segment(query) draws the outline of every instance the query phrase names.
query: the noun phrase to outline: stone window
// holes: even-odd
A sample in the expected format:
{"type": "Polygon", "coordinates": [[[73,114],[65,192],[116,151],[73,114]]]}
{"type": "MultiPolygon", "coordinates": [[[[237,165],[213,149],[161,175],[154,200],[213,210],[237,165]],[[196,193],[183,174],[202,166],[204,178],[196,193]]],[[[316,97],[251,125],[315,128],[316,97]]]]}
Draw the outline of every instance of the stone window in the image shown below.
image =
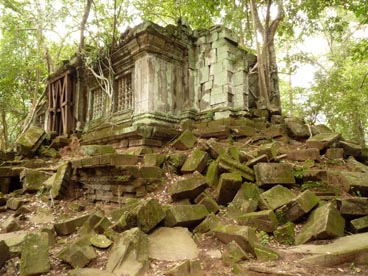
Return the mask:
{"type": "Polygon", "coordinates": [[[92,120],[101,118],[104,114],[105,104],[105,94],[102,90],[101,88],[97,88],[92,91],[92,116],[91,114],[92,120]]]}
{"type": "Polygon", "coordinates": [[[133,94],[132,79],[132,75],[133,74],[129,73],[118,79],[117,80],[117,92],[115,106],[116,104],[116,109],[114,110],[118,111],[116,112],[129,110],[133,109],[133,94]]]}

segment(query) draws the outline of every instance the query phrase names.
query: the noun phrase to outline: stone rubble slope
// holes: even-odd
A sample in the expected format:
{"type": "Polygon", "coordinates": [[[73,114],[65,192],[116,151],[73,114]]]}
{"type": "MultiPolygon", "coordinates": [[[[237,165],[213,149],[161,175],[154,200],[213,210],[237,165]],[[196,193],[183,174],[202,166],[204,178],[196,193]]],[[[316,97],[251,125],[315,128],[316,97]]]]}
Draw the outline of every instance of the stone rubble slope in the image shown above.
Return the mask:
{"type": "Polygon", "coordinates": [[[77,138],[50,137],[36,127],[31,127],[18,141],[16,158],[9,153],[1,155],[0,178],[0,275],[7,275],[175,275],[249,275],[277,274],[277,266],[290,269],[284,273],[314,274],[317,268],[306,265],[312,263],[318,267],[331,266],[335,275],[345,275],[346,270],[339,267],[347,263],[368,268],[367,258],[368,246],[354,239],[365,239],[368,234],[368,153],[366,149],[344,139],[324,126],[307,126],[302,120],[271,115],[264,110],[255,110],[252,118],[239,117],[207,122],[188,124],[182,134],[162,148],[141,146],[130,148],[114,148],[110,145],[80,145],[77,138]],[[338,250],[331,255],[331,245],[340,240],[338,250]],[[298,261],[297,268],[287,265],[298,261]],[[254,262],[264,268],[255,269],[254,262]],[[300,252],[305,258],[297,257],[300,252]]]}

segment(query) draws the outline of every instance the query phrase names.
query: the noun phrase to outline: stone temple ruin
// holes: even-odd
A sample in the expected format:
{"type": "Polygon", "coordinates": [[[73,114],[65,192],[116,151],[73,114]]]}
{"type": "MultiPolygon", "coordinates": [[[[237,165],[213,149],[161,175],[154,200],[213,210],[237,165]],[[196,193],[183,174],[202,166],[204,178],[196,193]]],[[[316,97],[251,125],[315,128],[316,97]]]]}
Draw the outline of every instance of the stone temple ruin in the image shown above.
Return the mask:
{"type": "MultiPolygon", "coordinates": [[[[164,28],[152,23],[143,23],[122,34],[120,43],[111,57],[113,76],[113,92],[110,98],[93,74],[78,63],[73,61],[48,79],[48,93],[49,105],[46,119],[47,131],[54,131],[58,134],[69,134],[77,130],[83,129],[82,143],[91,144],[120,141],[122,146],[133,146],[139,143],[153,146],[159,145],[166,139],[173,138],[175,127],[186,122],[198,122],[246,114],[254,106],[258,93],[258,84],[257,73],[248,73],[256,63],[256,57],[238,46],[237,38],[230,30],[220,26],[215,26],[209,29],[193,31],[187,27],[170,25],[164,28]],[[147,130],[148,125],[156,127],[147,130]],[[147,126],[142,131],[142,125],[147,126]]],[[[110,74],[105,67],[105,75],[110,74]]]]}

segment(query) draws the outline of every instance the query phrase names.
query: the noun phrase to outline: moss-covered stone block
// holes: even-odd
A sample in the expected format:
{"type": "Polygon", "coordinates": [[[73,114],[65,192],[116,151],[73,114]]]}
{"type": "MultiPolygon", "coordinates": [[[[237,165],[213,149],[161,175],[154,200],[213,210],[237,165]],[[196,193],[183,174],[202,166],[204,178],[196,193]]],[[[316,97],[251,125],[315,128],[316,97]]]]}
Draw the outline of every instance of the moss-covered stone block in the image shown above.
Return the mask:
{"type": "Polygon", "coordinates": [[[198,149],[194,149],[187,158],[182,167],[181,168],[181,172],[184,173],[191,173],[195,171],[202,172],[205,168],[207,164],[208,159],[208,155],[207,153],[203,151],[198,149]]]}
{"type": "Polygon", "coordinates": [[[201,204],[205,206],[209,212],[210,213],[217,213],[219,210],[219,206],[215,200],[210,194],[205,191],[204,191],[194,199],[194,202],[197,204],[201,204]]]}
{"type": "Polygon", "coordinates": [[[255,177],[257,185],[261,187],[265,186],[282,185],[286,185],[288,186],[293,185],[296,183],[294,178],[293,169],[291,165],[282,163],[259,163],[254,166],[255,177]]]}
{"type": "Polygon", "coordinates": [[[82,268],[86,266],[93,260],[97,258],[97,254],[93,248],[90,244],[90,237],[86,236],[67,246],[57,253],[56,257],[61,260],[67,263],[74,268],[82,268]]]}
{"type": "Polygon", "coordinates": [[[287,188],[280,185],[278,185],[264,192],[260,195],[260,207],[263,209],[269,209],[274,210],[289,202],[295,198],[295,194],[287,188]]]}
{"type": "Polygon", "coordinates": [[[234,241],[246,252],[255,255],[254,246],[258,241],[256,235],[254,228],[247,226],[243,226],[231,224],[218,224],[213,230],[213,231],[218,239],[227,244],[234,241]]]}
{"type": "Polygon", "coordinates": [[[30,126],[18,139],[16,143],[16,150],[18,154],[25,156],[32,157],[45,139],[46,135],[45,131],[41,128],[34,126],[30,126]]]}
{"type": "Polygon", "coordinates": [[[55,232],[60,236],[67,235],[69,235],[74,232],[80,227],[82,226],[85,221],[89,218],[89,215],[83,215],[78,217],[69,219],[64,221],[59,222],[55,224],[54,225],[55,232]]]}
{"type": "Polygon", "coordinates": [[[335,208],[333,203],[328,203],[314,210],[309,217],[307,223],[305,224],[296,238],[296,243],[297,245],[305,243],[311,240],[318,239],[329,239],[343,236],[345,227],[345,221],[337,209],[335,208]]]}
{"type": "Polygon", "coordinates": [[[212,213],[213,214],[209,214],[201,223],[196,226],[193,230],[194,233],[206,233],[213,230],[220,222],[219,218],[214,214],[212,213]]]}
{"type": "Polygon", "coordinates": [[[72,174],[72,169],[71,164],[70,162],[66,162],[58,167],[51,189],[50,193],[51,197],[55,199],[63,197],[68,195],[68,188],[72,174]]]}
{"type": "Polygon", "coordinates": [[[285,122],[287,129],[288,132],[291,137],[300,138],[305,138],[310,136],[310,133],[308,127],[304,123],[302,120],[295,118],[287,118],[286,117],[285,122]]]}
{"type": "Polygon", "coordinates": [[[210,155],[213,159],[217,159],[220,155],[226,154],[228,151],[228,144],[226,143],[217,142],[214,138],[212,138],[206,141],[206,148],[210,155]]]}
{"type": "Polygon", "coordinates": [[[269,233],[274,231],[278,225],[279,223],[277,218],[275,214],[272,210],[262,210],[264,211],[253,212],[247,213],[242,215],[237,218],[237,222],[242,225],[244,225],[251,226],[255,228],[269,233]]]}
{"type": "Polygon", "coordinates": [[[190,131],[189,130],[185,130],[177,139],[172,142],[172,145],[175,149],[180,150],[187,150],[193,148],[197,140],[196,136],[190,131]]]}
{"type": "Polygon", "coordinates": [[[231,266],[238,262],[243,261],[249,259],[249,257],[245,251],[234,241],[232,241],[226,245],[224,249],[224,251],[222,255],[222,259],[223,263],[227,266],[231,266]]]}
{"type": "Polygon", "coordinates": [[[368,214],[368,198],[366,197],[353,197],[349,198],[337,199],[337,205],[339,210],[342,215],[343,216],[348,218],[351,217],[367,216],[368,214]]]}
{"type": "Polygon", "coordinates": [[[216,161],[212,161],[208,167],[207,169],[206,176],[208,182],[211,187],[215,188],[217,187],[220,175],[218,163],[216,161]]]}
{"type": "Polygon", "coordinates": [[[260,244],[256,244],[254,248],[255,254],[257,258],[257,260],[264,262],[269,261],[276,260],[280,258],[278,254],[278,253],[271,249],[266,246],[264,246],[260,244]]]}
{"type": "Polygon", "coordinates": [[[168,271],[167,275],[174,276],[202,276],[206,275],[204,274],[199,261],[197,260],[187,260],[173,268],[169,271],[168,271]]]}
{"type": "Polygon", "coordinates": [[[20,276],[28,276],[41,274],[50,272],[49,250],[48,237],[47,233],[40,232],[42,233],[38,233],[28,234],[25,238],[22,247],[21,255],[20,268],[20,276]]]}
{"type": "Polygon", "coordinates": [[[175,182],[172,186],[170,186],[168,191],[174,201],[176,201],[188,198],[188,199],[193,200],[209,186],[206,177],[205,177],[199,173],[194,173],[194,174],[184,179],[180,179],[175,182]]]}
{"type": "Polygon", "coordinates": [[[226,171],[232,173],[237,173],[241,175],[244,179],[250,181],[254,181],[254,173],[252,169],[245,165],[235,160],[234,160],[230,157],[225,155],[221,155],[217,160],[219,165],[219,168],[224,171],[226,171]]]}
{"type": "Polygon", "coordinates": [[[350,224],[351,224],[352,231],[355,233],[367,232],[368,230],[368,216],[364,216],[356,219],[351,220],[350,224]]]}
{"type": "Polygon", "coordinates": [[[90,156],[94,156],[108,154],[115,154],[116,152],[116,150],[110,145],[82,145],[81,147],[81,151],[86,155],[90,156]]]}
{"type": "Polygon", "coordinates": [[[303,216],[308,213],[316,206],[317,206],[320,200],[319,199],[314,193],[308,190],[305,190],[304,192],[300,194],[294,199],[282,206],[280,210],[286,218],[290,221],[295,221],[299,219],[303,216]]]}
{"type": "Polygon", "coordinates": [[[166,212],[165,222],[165,226],[172,227],[179,226],[191,228],[197,225],[207,217],[209,213],[207,209],[204,205],[199,204],[197,205],[178,205],[170,206],[166,212]]]}
{"type": "Polygon", "coordinates": [[[325,150],[333,144],[339,142],[340,137],[341,139],[341,134],[337,133],[321,133],[309,138],[306,142],[306,144],[308,148],[316,148],[320,150],[325,150]]]}
{"type": "Polygon", "coordinates": [[[24,192],[28,191],[29,192],[35,192],[42,188],[43,184],[43,182],[49,178],[50,176],[49,174],[37,170],[29,169],[24,169],[21,173],[20,175],[20,179],[22,183],[24,192]]]}
{"type": "Polygon", "coordinates": [[[274,237],[276,241],[282,244],[289,245],[293,245],[295,242],[295,224],[291,222],[288,222],[283,225],[277,227],[277,228],[273,233],[274,237]]]}
{"type": "Polygon", "coordinates": [[[162,167],[162,166],[166,159],[166,155],[164,154],[158,154],[154,153],[152,154],[148,154],[144,155],[143,160],[144,162],[144,166],[153,166],[162,167]]]}
{"type": "Polygon", "coordinates": [[[232,201],[239,189],[242,183],[242,177],[240,174],[236,173],[224,173],[222,174],[221,174],[217,190],[218,190],[218,200],[219,204],[224,205],[232,201]]]}
{"type": "Polygon", "coordinates": [[[272,143],[263,144],[258,148],[257,155],[259,156],[265,154],[268,158],[268,160],[272,160],[276,158],[278,153],[277,148],[278,148],[278,144],[274,142],[272,143]]]}
{"type": "Polygon", "coordinates": [[[4,240],[0,240],[0,270],[4,264],[10,257],[10,251],[8,246],[5,242],[4,240]]]}
{"type": "Polygon", "coordinates": [[[309,148],[305,149],[302,149],[294,150],[287,152],[287,159],[290,160],[297,161],[301,161],[312,160],[319,161],[320,159],[321,158],[319,149],[315,148],[309,148]]]}

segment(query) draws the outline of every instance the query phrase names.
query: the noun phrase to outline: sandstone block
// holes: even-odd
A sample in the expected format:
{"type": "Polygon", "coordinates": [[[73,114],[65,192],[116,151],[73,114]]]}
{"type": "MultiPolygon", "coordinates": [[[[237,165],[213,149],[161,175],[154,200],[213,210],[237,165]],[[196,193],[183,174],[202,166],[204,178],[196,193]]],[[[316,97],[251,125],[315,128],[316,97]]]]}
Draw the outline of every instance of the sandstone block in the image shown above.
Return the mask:
{"type": "Polygon", "coordinates": [[[181,226],[184,227],[194,227],[199,224],[203,220],[204,220],[209,213],[207,209],[204,205],[182,205],[170,206],[166,213],[165,221],[165,225],[169,227],[181,226]]]}
{"type": "Polygon", "coordinates": [[[287,188],[280,185],[278,185],[264,192],[260,195],[260,204],[263,210],[264,209],[269,209],[274,210],[289,202],[295,198],[295,194],[287,188]]]}
{"type": "Polygon", "coordinates": [[[320,150],[325,150],[333,144],[339,142],[339,140],[341,136],[341,134],[337,133],[320,133],[308,139],[306,142],[308,148],[316,148],[320,150]]]}
{"type": "Polygon", "coordinates": [[[189,130],[185,130],[172,144],[173,147],[178,150],[187,150],[193,148],[195,144],[197,139],[194,134],[190,131],[189,130]]]}
{"type": "Polygon", "coordinates": [[[194,201],[196,204],[200,204],[204,205],[207,209],[209,213],[216,213],[219,211],[219,207],[217,203],[213,197],[208,193],[207,192],[203,192],[195,198],[194,201]]]}
{"type": "Polygon", "coordinates": [[[310,132],[309,131],[308,126],[305,125],[304,122],[296,118],[285,118],[285,122],[286,124],[287,130],[292,137],[301,138],[305,138],[310,136],[310,132]]]}
{"type": "Polygon", "coordinates": [[[303,149],[291,151],[287,153],[287,159],[295,161],[301,161],[312,160],[319,161],[320,159],[320,153],[319,149],[315,148],[309,148],[307,149],[303,149]]]}
{"type": "Polygon", "coordinates": [[[198,260],[187,260],[172,269],[168,272],[168,275],[173,276],[203,276],[205,275],[202,270],[200,263],[198,260]]]}
{"type": "Polygon", "coordinates": [[[192,151],[192,152],[188,157],[182,167],[181,170],[182,173],[191,173],[195,171],[202,172],[206,166],[208,158],[208,154],[205,152],[198,149],[196,149],[192,151]]]}
{"type": "Polygon", "coordinates": [[[19,137],[16,143],[16,150],[18,154],[32,157],[36,152],[39,147],[45,139],[46,135],[45,131],[41,128],[35,126],[31,126],[28,130],[19,137]]]}
{"type": "Polygon", "coordinates": [[[278,225],[279,223],[277,218],[275,214],[272,210],[265,210],[263,211],[253,212],[247,213],[242,215],[237,218],[237,222],[242,225],[245,225],[250,226],[255,228],[269,233],[274,231],[278,225]]]}
{"type": "Polygon", "coordinates": [[[187,198],[191,200],[193,200],[208,187],[208,183],[206,178],[202,175],[200,173],[196,173],[191,176],[184,179],[181,179],[175,182],[169,189],[169,193],[174,201],[182,200],[183,199],[187,198]]]}
{"type": "Polygon", "coordinates": [[[367,216],[368,214],[368,198],[366,197],[354,197],[350,198],[338,199],[337,203],[340,213],[345,217],[352,217],[367,216]]]}
{"type": "Polygon", "coordinates": [[[242,178],[240,174],[236,173],[225,173],[220,176],[220,178],[218,186],[218,196],[219,194],[218,200],[219,204],[224,205],[232,201],[239,189],[242,183],[242,178]]]}
{"type": "Polygon", "coordinates": [[[327,149],[327,150],[325,154],[326,157],[330,159],[343,159],[344,157],[344,149],[342,148],[331,148],[327,149]]]}
{"type": "Polygon", "coordinates": [[[51,176],[48,174],[40,171],[29,169],[25,169],[21,172],[20,177],[20,181],[22,182],[23,186],[23,191],[34,192],[38,191],[43,186],[43,182],[49,178],[51,176]]]}
{"type": "Polygon", "coordinates": [[[307,242],[313,239],[329,239],[343,236],[345,227],[345,221],[339,212],[333,205],[332,203],[328,203],[313,211],[309,217],[307,222],[301,230],[301,231],[296,238],[296,244],[302,244],[307,242]]]}
{"type": "Polygon", "coordinates": [[[245,165],[244,165],[237,161],[232,159],[227,156],[223,155],[218,158],[218,163],[221,170],[226,171],[231,173],[235,173],[239,174],[246,180],[250,181],[254,181],[254,173],[252,169],[245,165]]]}
{"type": "Polygon", "coordinates": [[[261,187],[264,186],[282,185],[286,185],[290,186],[295,184],[295,180],[292,166],[288,164],[278,163],[259,163],[254,166],[256,181],[257,185],[261,187]]]}
{"type": "Polygon", "coordinates": [[[4,240],[0,240],[0,270],[4,264],[10,257],[10,253],[8,245],[6,244],[4,240]]]}
{"type": "Polygon", "coordinates": [[[277,228],[273,233],[274,237],[276,241],[282,244],[289,245],[293,245],[295,242],[295,224],[291,222],[287,222],[286,224],[279,226],[277,228]]]}
{"type": "Polygon", "coordinates": [[[89,218],[89,215],[83,215],[78,217],[69,219],[65,221],[64,221],[54,224],[54,228],[57,234],[61,236],[64,235],[68,235],[74,232],[80,227],[82,226],[85,221],[89,218]]]}

